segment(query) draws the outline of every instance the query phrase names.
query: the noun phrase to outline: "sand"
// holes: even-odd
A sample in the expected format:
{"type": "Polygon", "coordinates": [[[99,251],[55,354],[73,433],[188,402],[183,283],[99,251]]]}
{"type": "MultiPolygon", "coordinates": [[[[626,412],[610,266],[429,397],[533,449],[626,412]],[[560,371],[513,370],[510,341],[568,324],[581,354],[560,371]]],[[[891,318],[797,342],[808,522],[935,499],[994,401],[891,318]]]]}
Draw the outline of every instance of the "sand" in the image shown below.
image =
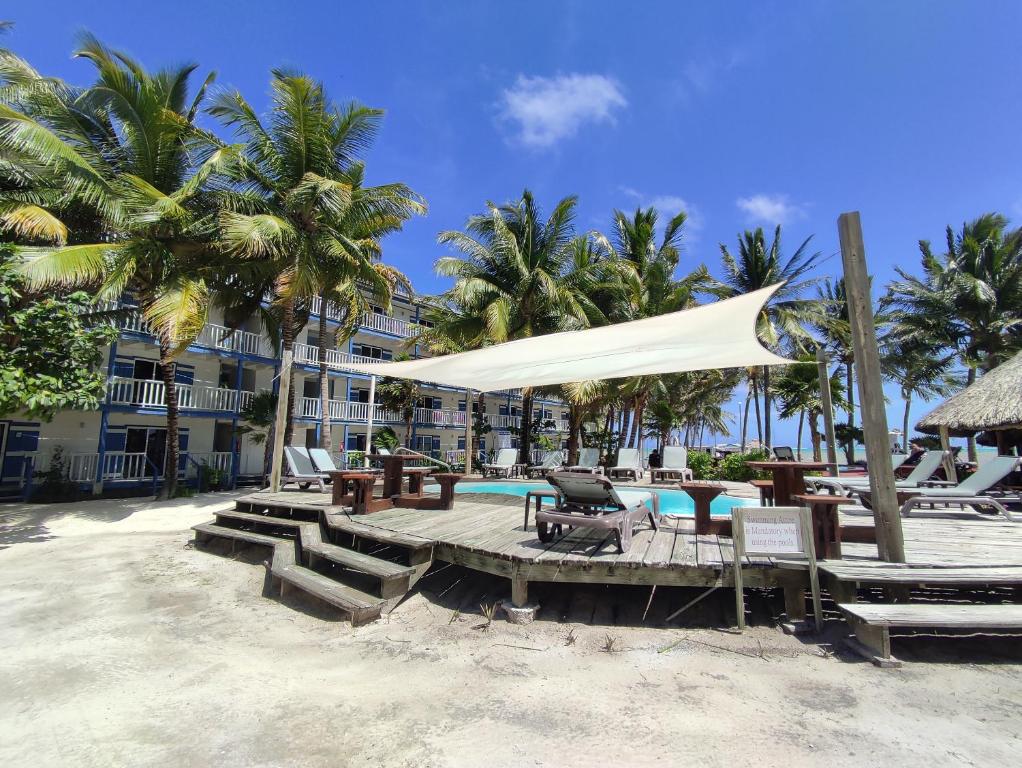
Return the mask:
{"type": "MultiPolygon", "coordinates": [[[[899,670],[882,670],[761,624],[738,636],[723,630],[606,626],[547,617],[525,627],[497,620],[486,630],[478,610],[457,614],[430,587],[430,577],[387,619],[356,630],[309,607],[287,605],[261,596],[263,573],[257,552],[234,559],[191,548],[189,528],[233,497],[224,494],[160,504],[143,500],[0,508],[0,759],[3,766],[588,766],[595,765],[974,766],[1014,765],[1022,747],[1022,653],[985,653],[985,640],[950,652],[944,641],[912,649],[913,659],[899,670]]],[[[431,581],[450,584],[450,571],[431,581]]]]}

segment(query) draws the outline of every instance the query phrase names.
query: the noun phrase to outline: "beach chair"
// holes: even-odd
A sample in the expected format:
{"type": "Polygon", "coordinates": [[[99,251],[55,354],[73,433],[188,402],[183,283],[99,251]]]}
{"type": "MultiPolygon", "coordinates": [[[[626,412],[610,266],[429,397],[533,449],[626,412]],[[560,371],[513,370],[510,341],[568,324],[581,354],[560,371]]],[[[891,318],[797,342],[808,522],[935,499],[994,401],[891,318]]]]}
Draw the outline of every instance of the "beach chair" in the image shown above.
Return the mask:
{"type": "Polygon", "coordinates": [[[631,475],[635,481],[644,476],[644,473],[641,462],[640,453],[638,449],[626,448],[621,448],[618,453],[617,465],[609,468],[608,472],[611,478],[622,475],[631,475]]]}
{"type": "Polygon", "coordinates": [[[516,462],[518,450],[514,448],[502,448],[498,452],[494,462],[482,465],[483,475],[485,477],[492,473],[495,476],[503,476],[509,478],[515,473],[518,466],[516,462]]]}
{"type": "Polygon", "coordinates": [[[644,518],[648,518],[653,529],[658,530],[660,521],[659,496],[653,491],[618,490],[604,477],[567,472],[555,472],[547,475],[547,482],[561,494],[560,504],[556,507],[536,511],[537,532],[541,541],[548,542],[552,540],[555,527],[565,526],[613,531],[619,553],[627,552],[630,547],[635,525],[644,518]]]}
{"type": "Polygon", "coordinates": [[[793,449],[789,446],[777,446],[772,449],[776,460],[781,461],[795,461],[796,459],[793,449]]]}
{"type": "Polygon", "coordinates": [[[656,482],[660,479],[665,480],[671,480],[679,477],[683,480],[693,481],[693,471],[687,467],[687,449],[683,446],[666,446],[663,451],[662,466],[658,468],[650,468],[651,482],[656,482]]]}
{"type": "Polygon", "coordinates": [[[314,465],[307,449],[293,446],[285,446],[284,452],[287,471],[282,475],[281,486],[291,483],[297,484],[303,490],[309,488],[311,484],[316,483],[322,493],[327,491],[326,482],[330,477],[318,471],[314,465]]]}
{"type": "Polygon", "coordinates": [[[321,448],[308,448],[308,452],[315,469],[319,472],[326,473],[338,470],[329,452],[321,448]]]}
{"type": "Polygon", "coordinates": [[[563,463],[563,452],[558,450],[548,452],[540,464],[530,466],[526,468],[526,476],[532,478],[537,475],[544,477],[549,472],[559,469],[563,463]]]}
{"type": "MultiPolygon", "coordinates": [[[[895,480],[895,488],[901,490],[909,490],[918,488],[922,483],[928,480],[940,468],[945,457],[945,452],[938,450],[926,452],[912,471],[904,480],[895,480]]],[[[852,495],[861,491],[868,491],[870,487],[870,481],[868,477],[832,478],[828,477],[812,477],[806,479],[807,483],[814,487],[817,491],[827,490],[838,495],[852,495]]],[[[904,457],[899,464],[903,462],[904,457]]]]}
{"type": "MultiPolygon", "coordinates": [[[[917,508],[923,505],[939,505],[947,509],[953,505],[957,506],[990,507],[1010,521],[1015,522],[1015,518],[998,499],[985,494],[1016,468],[1019,462],[1018,457],[998,456],[979,466],[978,470],[959,484],[949,487],[920,487],[915,490],[918,495],[906,501],[901,508],[902,515],[907,517],[917,508]]],[[[1022,497],[1014,500],[1022,501],[1022,497]]]]}
{"type": "Polygon", "coordinates": [[[579,458],[579,464],[565,468],[570,472],[585,472],[599,474],[603,474],[603,469],[599,464],[600,452],[599,448],[581,448],[579,458]]]}

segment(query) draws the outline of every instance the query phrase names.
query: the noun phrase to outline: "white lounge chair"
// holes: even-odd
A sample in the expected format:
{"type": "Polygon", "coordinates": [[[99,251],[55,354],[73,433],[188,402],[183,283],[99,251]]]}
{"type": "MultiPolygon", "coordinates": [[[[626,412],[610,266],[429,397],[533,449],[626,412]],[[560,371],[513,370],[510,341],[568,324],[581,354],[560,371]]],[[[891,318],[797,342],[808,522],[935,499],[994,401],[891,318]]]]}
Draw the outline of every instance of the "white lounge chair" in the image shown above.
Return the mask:
{"type": "Polygon", "coordinates": [[[599,448],[582,448],[580,451],[579,464],[565,468],[571,472],[586,472],[598,474],[603,474],[603,469],[599,464],[600,452],[599,448]]]}
{"type": "Polygon", "coordinates": [[[609,474],[611,478],[621,475],[630,475],[636,480],[644,476],[639,450],[631,448],[621,448],[618,453],[617,465],[609,468],[609,474]]]}
{"type": "Polygon", "coordinates": [[[545,476],[548,472],[556,470],[560,468],[564,460],[562,451],[557,450],[548,452],[540,464],[530,466],[526,468],[526,473],[527,477],[531,478],[538,474],[540,476],[545,476]]]}
{"type": "Polygon", "coordinates": [[[1015,518],[998,499],[985,494],[1018,466],[1020,459],[1010,456],[998,456],[983,464],[970,476],[956,486],[931,488],[923,487],[915,489],[919,495],[908,500],[901,508],[902,515],[907,517],[917,508],[923,505],[939,505],[945,508],[952,506],[986,506],[992,508],[1009,520],[1014,522],[1015,518]]]}
{"type": "Polygon", "coordinates": [[[308,489],[313,482],[318,485],[320,491],[327,492],[326,482],[330,477],[317,471],[309,454],[308,449],[285,445],[284,452],[287,469],[281,479],[281,486],[291,483],[297,484],[301,490],[308,489]]]}
{"type": "Polygon", "coordinates": [[[308,453],[317,472],[326,473],[338,470],[329,452],[321,448],[308,448],[308,453]]]}
{"type": "Polygon", "coordinates": [[[503,476],[508,478],[512,477],[515,473],[518,466],[516,462],[518,450],[514,448],[504,448],[499,450],[493,463],[483,464],[482,468],[484,478],[492,473],[495,476],[503,476]]]}
{"type": "Polygon", "coordinates": [[[669,480],[679,477],[683,480],[693,481],[693,471],[687,467],[687,449],[683,446],[665,446],[662,457],[662,466],[658,468],[650,468],[651,482],[656,482],[660,479],[669,480]]]}
{"type": "MultiPolygon", "coordinates": [[[[912,472],[903,480],[896,480],[895,485],[896,489],[907,490],[916,489],[939,469],[945,457],[945,451],[926,451],[912,472]]],[[[829,477],[812,477],[805,480],[818,490],[825,489],[837,495],[850,495],[870,489],[870,481],[868,477],[833,478],[829,477]]]]}

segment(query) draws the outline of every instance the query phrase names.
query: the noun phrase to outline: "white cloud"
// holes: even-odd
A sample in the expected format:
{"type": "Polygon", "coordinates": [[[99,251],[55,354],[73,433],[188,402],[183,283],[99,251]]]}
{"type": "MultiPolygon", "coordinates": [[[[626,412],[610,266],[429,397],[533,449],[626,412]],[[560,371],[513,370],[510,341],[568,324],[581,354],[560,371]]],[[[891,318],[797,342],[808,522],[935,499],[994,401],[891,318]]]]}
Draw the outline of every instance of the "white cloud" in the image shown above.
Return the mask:
{"type": "Polygon", "coordinates": [[[649,195],[629,187],[621,187],[621,192],[635,201],[635,205],[645,208],[652,207],[657,208],[662,223],[683,210],[687,215],[685,229],[691,236],[703,228],[704,221],[701,213],[698,208],[679,196],[670,194],[649,195]]]}
{"type": "Polygon", "coordinates": [[[783,225],[806,216],[804,206],[790,202],[787,195],[780,194],[776,195],[758,194],[748,197],[741,197],[736,200],[737,207],[744,212],[750,221],[779,225],[783,225]]]}
{"type": "Polygon", "coordinates": [[[504,91],[501,98],[502,116],[518,124],[518,139],[524,144],[536,147],[548,147],[560,140],[575,135],[582,124],[613,122],[615,111],[627,106],[627,102],[618,84],[612,79],[601,75],[573,73],[549,78],[519,76],[513,87],[504,91]]]}

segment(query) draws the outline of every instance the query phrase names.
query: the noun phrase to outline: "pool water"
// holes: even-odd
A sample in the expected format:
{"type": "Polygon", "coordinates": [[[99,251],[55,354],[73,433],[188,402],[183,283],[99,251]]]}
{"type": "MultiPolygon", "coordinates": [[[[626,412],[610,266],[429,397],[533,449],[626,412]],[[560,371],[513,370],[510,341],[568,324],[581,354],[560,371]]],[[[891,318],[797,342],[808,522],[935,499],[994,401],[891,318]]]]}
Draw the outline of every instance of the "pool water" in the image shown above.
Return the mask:
{"type": "MultiPolygon", "coordinates": [[[[455,493],[485,493],[500,494],[524,498],[528,491],[552,487],[546,483],[484,481],[480,482],[464,482],[455,486],[455,493]]],[[[656,490],[659,496],[661,513],[669,515],[690,516],[694,515],[694,505],[690,496],[681,490],[669,489],[648,489],[639,487],[621,486],[630,490],[656,490]]],[[[734,497],[722,494],[713,500],[711,507],[711,515],[720,516],[729,516],[733,507],[740,506],[758,506],[758,500],[734,497]]]]}

